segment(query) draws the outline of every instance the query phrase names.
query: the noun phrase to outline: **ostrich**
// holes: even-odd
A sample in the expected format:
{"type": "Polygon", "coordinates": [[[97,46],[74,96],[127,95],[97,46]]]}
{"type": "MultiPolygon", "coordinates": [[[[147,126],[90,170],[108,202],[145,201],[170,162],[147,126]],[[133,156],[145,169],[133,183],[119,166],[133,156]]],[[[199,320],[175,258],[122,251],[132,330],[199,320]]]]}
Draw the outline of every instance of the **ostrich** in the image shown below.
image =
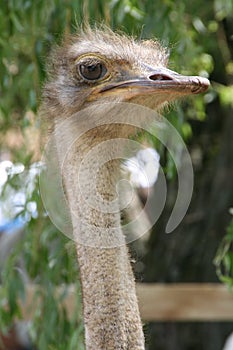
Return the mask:
{"type": "Polygon", "coordinates": [[[104,107],[106,103],[112,102],[114,106],[122,102],[129,102],[135,105],[142,105],[158,110],[167,102],[185,95],[204,92],[210,84],[206,78],[182,76],[166,68],[168,57],[167,52],[156,40],[137,41],[124,35],[112,32],[109,28],[87,28],[68,39],[52,53],[48,71],[48,80],[44,88],[42,110],[52,125],[52,129],[55,133],[58,161],[60,165],[65,194],[70,210],[74,237],[76,247],[81,279],[86,350],[110,350],[116,349],[141,350],[145,348],[142,326],[135,288],[135,282],[125,237],[120,226],[120,205],[116,197],[116,188],[120,175],[120,160],[114,157],[114,146],[108,144],[108,140],[126,138],[138,132],[133,126],[111,123],[111,113],[115,113],[113,107],[104,107]],[[114,209],[107,212],[89,204],[88,200],[92,193],[92,183],[95,182],[100,201],[114,202],[114,209]],[[82,123],[89,123],[89,129],[70,145],[65,161],[60,155],[68,142],[76,133],[82,123]],[[94,113],[104,115],[105,121],[102,126],[95,125],[94,113]],[[92,159],[87,160],[91,150],[101,143],[106,146],[98,151],[92,159]],[[63,127],[65,121],[69,120],[70,116],[75,116],[72,123],[63,127]],[[77,175],[81,165],[83,166],[83,175],[80,180],[77,175]],[[105,164],[101,164],[103,154],[109,159],[105,164]],[[96,174],[93,168],[99,170],[96,174]],[[100,244],[107,240],[107,244],[100,244]]]}

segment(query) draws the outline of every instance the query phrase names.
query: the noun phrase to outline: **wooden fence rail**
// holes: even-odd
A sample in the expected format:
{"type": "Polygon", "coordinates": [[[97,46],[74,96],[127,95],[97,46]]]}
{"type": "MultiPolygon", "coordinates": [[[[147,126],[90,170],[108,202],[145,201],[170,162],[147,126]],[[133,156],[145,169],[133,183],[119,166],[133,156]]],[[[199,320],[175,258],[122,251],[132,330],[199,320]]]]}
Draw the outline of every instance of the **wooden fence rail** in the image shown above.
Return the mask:
{"type": "Polygon", "coordinates": [[[228,321],[233,320],[233,295],[228,291],[226,287],[220,284],[167,284],[163,285],[159,284],[141,284],[137,286],[137,290],[141,314],[143,319],[147,321],[228,321]]]}
{"type": "MultiPolygon", "coordinates": [[[[137,292],[141,315],[144,321],[233,321],[233,295],[228,291],[226,287],[220,284],[137,284],[137,292]]],[[[25,305],[23,307],[25,319],[30,319],[33,313],[32,306],[35,302],[32,302],[35,290],[35,286],[31,285],[27,287],[27,296],[25,305]]],[[[74,308],[75,292],[74,288],[70,285],[64,304],[69,314],[72,314],[74,308]]]]}

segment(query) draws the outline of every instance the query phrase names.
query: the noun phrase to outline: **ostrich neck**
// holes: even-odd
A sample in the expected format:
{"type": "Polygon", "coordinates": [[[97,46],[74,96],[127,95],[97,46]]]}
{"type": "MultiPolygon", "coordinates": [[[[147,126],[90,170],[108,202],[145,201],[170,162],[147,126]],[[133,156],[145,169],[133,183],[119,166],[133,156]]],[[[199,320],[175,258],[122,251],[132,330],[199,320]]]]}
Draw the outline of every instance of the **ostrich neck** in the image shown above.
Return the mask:
{"type": "Polygon", "coordinates": [[[110,161],[104,166],[100,166],[98,157],[94,157],[85,163],[89,150],[102,140],[89,136],[74,146],[67,158],[63,173],[63,177],[69,205],[72,211],[72,221],[80,270],[82,290],[86,348],[88,350],[144,350],[144,339],[135,288],[135,282],[130,262],[129,255],[124,236],[120,227],[120,210],[113,210],[107,213],[87,203],[87,198],[91,197],[92,191],[91,184],[96,183],[96,191],[104,201],[113,201],[117,207],[116,185],[119,179],[120,165],[117,159],[110,161]],[[78,178],[77,167],[84,162],[82,171],[84,175],[78,178]],[[100,167],[98,174],[92,172],[95,167],[100,167]]]}

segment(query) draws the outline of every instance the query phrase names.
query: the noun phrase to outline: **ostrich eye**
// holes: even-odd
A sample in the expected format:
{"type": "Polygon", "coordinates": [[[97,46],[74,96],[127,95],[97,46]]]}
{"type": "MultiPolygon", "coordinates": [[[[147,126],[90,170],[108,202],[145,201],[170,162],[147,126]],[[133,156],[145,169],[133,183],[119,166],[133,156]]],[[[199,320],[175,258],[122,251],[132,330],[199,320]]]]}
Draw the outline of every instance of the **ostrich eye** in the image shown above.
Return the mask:
{"type": "Polygon", "coordinates": [[[80,64],[79,69],[80,74],[84,79],[89,80],[91,81],[100,79],[101,78],[106,74],[107,70],[105,66],[101,63],[97,63],[95,64],[80,64]]]}

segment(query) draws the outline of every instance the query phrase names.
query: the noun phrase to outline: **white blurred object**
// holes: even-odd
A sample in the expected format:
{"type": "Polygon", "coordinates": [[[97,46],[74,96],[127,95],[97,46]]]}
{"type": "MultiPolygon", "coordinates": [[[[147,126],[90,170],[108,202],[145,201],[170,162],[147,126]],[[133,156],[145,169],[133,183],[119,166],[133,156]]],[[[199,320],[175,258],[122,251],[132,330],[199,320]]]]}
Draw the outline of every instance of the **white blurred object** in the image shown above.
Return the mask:
{"type": "Polygon", "coordinates": [[[125,235],[127,235],[127,239],[131,242],[137,240],[137,245],[136,249],[138,253],[142,254],[145,250],[144,244],[150,236],[151,222],[144,204],[147,203],[149,197],[153,190],[153,186],[158,178],[160,166],[160,156],[156,150],[152,148],[146,148],[138,151],[134,157],[132,157],[125,161],[123,169],[125,169],[127,173],[127,179],[129,179],[131,184],[129,187],[125,182],[121,183],[126,187],[122,187],[120,192],[121,208],[124,208],[124,218],[126,222],[130,222],[130,231],[127,226],[122,226],[125,235]],[[139,237],[141,241],[138,241],[139,237]]]}
{"type": "Polygon", "coordinates": [[[10,328],[7,333],[2,334],[0,329],[0,350],[32,350],[36,348],[32,346],[31,338],[30,340],[29,333],[30,323],[23,321],[16,321],[18,322],[10,327],[10,328]]]}
{"type": "Polygon", "coordinates": [[[13,163],[10,161],[6,160],[1,162],[0,163],[0,189],[1,189],[7,180],[8,178],[8,172],[7,170],[12,167],[13,163]]]}
{"type": "Polygon", "coordinates": [[[129,179],[134,183],[136,187],[141,187],[145,188],[152,187],[155,182],[156,182],[158,175],[160,165],[159,160],[160,162],[160,156],[157,151],[151,148],[147,148],[139,151],[136,156],[129,159],[125,163],[127,167],[131,174],[129,179]]]}
{"type": "Polygon", "coordinates": [[[37,179],[40,172],[41,166],[42,166],[40,162],[34,163],[26,170],[24,165],[20,163],[13,164],[10,160],[5,160],[0,163],[0,195],[1,201],[0,210],[0,231],[4,229],[1,226],[7,224],[23,213],[23,218],[21,218],[24,222],[29,221],[31,217],[36,218],[38,214],[37,210],[37,206],[36,202],[28,201],[32,196],[37,184],[37,179]],[[14,176],[18,176],[18,184],[20,184],[19,188],[15,188],[10,181],[14,176]]]}
{"type": "Polygon", "coordinates": [[[31,165],[29,169],[25,169],[24,165],[20,163],[14,164],[8,160],[0,162],[0,239],[0,271],[15,245],[23,238],[26,224],[32,218],[38,217],[37,204],[35,201],[30,200],[37,185],[37,177],[40,171],[41,165],[40,163],[35,163],[31,165]],[[16,177],[17,184],[16,188],[10,181],[16,177]]]}
{"type": "Polygon", "coordinates": [[[225,344],[223,348],[223,350],[233,350],[233,332],[227,339],[225,344]]]}
{"type": "Polygon", "coordinates": [[[28,349],[26,350],[32,349],[31,341],[29,337],[29,331],[30,323],[25,321],[18,321],[15,326],[17,337],[18,335],[18,340],[22,348],[23,346],[25,350],[28,349]]]}

